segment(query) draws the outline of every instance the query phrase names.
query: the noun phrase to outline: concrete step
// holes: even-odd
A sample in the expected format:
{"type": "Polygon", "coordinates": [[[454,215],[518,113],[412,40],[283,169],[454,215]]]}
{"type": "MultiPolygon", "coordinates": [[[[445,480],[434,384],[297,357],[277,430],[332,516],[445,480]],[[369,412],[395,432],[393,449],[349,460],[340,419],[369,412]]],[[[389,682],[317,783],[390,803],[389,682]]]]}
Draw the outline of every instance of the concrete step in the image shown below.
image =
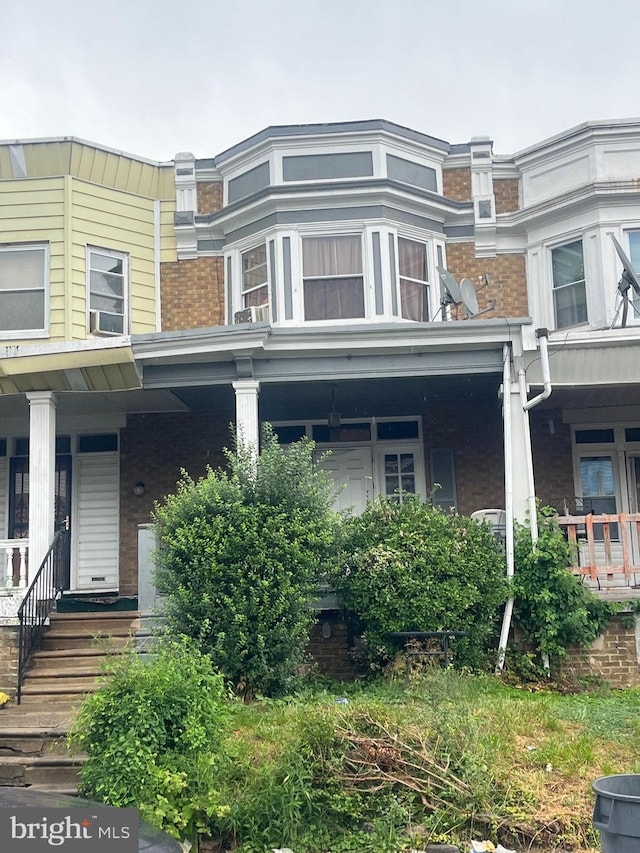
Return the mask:
{"type": "Polygon", "coordinates": [[[59,702],[55,704],[45,701],[40,701],[39,703],[23,704],[19,706],[9,705],[0,714],[0,737],[4,731],[12,731],[24,729],[29,730],[36,728],[46,733],[52,730],[68,730],[76,715],[76,711],[71,707],[59,702]]]}
{"type": "Polygon", "coordinates": [[[74,660],[80,658],[102,658],[116,656],[118,651],[108,652],[96,645],[91,647],[81,647],[74,649],[39,650],[34,654],[33,661],[33,666],[37,665],[41,662],[50,660],[54,661],[59,660],[74,660]]]}
{"type": "Polygon", "coordinates": [[[70,787],[77,786],[79,779],[79,770],[86,759],[82,756],[6,756],[0,757],[0,785],[19,786],[24,786],[40,784],[54,785],[64,785],[70,787]]]}
{"type": "Polygon", "coordinates": [[[44,634],[41,643],[41,651],[67,651],[79,649],[95,650],[102,654],[110,654],[125,650],[128,644],[133,644],[132,634],[124,633],[120,636],[90,633],[76,632],[70,631],[63,634],[44,634]]]}
{"type": "Polygon", "coordinates": [[[11,729],[0,729],[0,761],[6,756],[54,756],[67,755],[66,742],[67,731],[63,729],[52,729],[47,732],[43,732],[39,729],[35,728],[11,729]]]}
{"type": "Polygon", "coordinates": [[[85,677],[75,677],[60,679],[26,679],[22,688],[22,696],[23,700],[28,696],[48,696],[52,698],[55,696],[66,695],[70,697],[94,691],[100,688],[104,682],[97,682],[93,676],[87,676],[85,677]]]}
{"type": "Polygon", "coordinates": [[[90,677],[96,678],[102,675],[101,658],[96,658],[95,662],[87,663],[86,660],[77,661],[72,659],[67,662],[58,662],[36,663],[29,671],[26,681],[32,683],[41,681],[42,679],[90,677]]]}

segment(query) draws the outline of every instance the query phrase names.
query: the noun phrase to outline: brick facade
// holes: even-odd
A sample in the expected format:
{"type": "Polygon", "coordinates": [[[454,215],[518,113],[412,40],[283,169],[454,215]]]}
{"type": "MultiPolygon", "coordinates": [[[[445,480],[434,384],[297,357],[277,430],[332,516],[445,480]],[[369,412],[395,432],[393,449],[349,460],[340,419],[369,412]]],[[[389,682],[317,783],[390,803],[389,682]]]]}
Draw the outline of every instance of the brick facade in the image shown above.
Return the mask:
{"type": "Polygon", "coordinates": [[[558,409],[548,409],[540,407],[530,411],[530,424],[535,478],[536,494],[543,504],[557,505],[561,499],[574,497],[575,492],[573,474],[571,436],[570,426],[562,422],[562,412],[558,409]]]}
{"type": "Polygon", "coordinates": [[[423,431],[428,485],[431,481],[429,469],[429,448],[452,449],[454,453],[456,486],[459,513],[466,515],[483,508],[504,508],[504,462],[501,405],[498,399],[496,385],[496,400],[469,399],[461,402],[451,401],[433,401],[429,403],[429,412],[423,418],[423,431]]]}
{"type": "Polygon", "coordinates": [[[204,257],[161,264],[161,284],[162,330],[165,332],[224,325],[224,263],[222,257],[204,257]]]}
{"type": "Polygon", "coordinates": [[[351,644],[347,625],[342,614],[336,611],[324,611],[318,614],[318,622],[312,627],[309,644],[307,650],[321,675],[327,675],[340,680],[353,680],[356,676],[356,670],[353,665],[350,653],[351,644]]]}
{"type": "Polygon", "coordinates": [[[181,413],[147,414],[128,416],[126,429],[121,432],[120,475],[120,592],[124,595],[137,594],[137,528],[140,523],[149,523],[154,502],[175,491],[176,483],[183,468],[196,479],[205,473],[207,465],[216,468],[225,464],[221,449],[230,444],[229,424],[234,418],[233,409],[225,398],[225,406],[217,414],[181,413]],[[145,483],[145,494],[140,497],[133,494],[133,485],[140,481],[145,483]]]}
{"type": "Polygon", "coordinates": [[[621,613],[614,616],[602,635],[587,649],[572,647],[568,649],[568,658],[563,668],[564,673],[574,678],[599,677],[603,679],[613,688],[640,687],[640,675],[636,642],[636,628],[627,626],[629,620],[636,622],[631,613],[621,613]]]}
{"type": "Polygon", "coordinates": [[[0,625],[0,691],[10,695],[15,694],[17,687],[18,659],[18,632],[19,630],[17,625],[0,625]]]}
{"type": "Polygon", "coordinates": [[[519,179],[494,179],[493,185],[495,200],[496,214],[506,213],[518,210],[520,206],[519,197],[519,179]]]}
{"type": "Polygon", "coordinates": [[[223,184],[221,180],[216,182],[199,182],[196,184],[197,196],[197,212],[202,215],[217,212],[223,207],[223,184]]]}
{"type": "Polygon", "coordinates": [[[471,201],[471,172],[469,167],[463,167],[459,168],[443,169],[443,195],[448,198],[459,201],[471,201]]]}
{"type": "Polygon", "coordinates": [[[479,278],[487,273],[491,284],[477,293],[480,310],[488,306],[488,299],[496,299],[495,310],[483,315],[483,318],[500,317],[523,317],[529,315],[526,284],[525,258],[523,254],[504,254],[488,258],[476,258],[474,243],[452,243],[447,246],[447,268],[458,281],[464,277],[469,278],[476,287],[481,283],[479,278]]]}

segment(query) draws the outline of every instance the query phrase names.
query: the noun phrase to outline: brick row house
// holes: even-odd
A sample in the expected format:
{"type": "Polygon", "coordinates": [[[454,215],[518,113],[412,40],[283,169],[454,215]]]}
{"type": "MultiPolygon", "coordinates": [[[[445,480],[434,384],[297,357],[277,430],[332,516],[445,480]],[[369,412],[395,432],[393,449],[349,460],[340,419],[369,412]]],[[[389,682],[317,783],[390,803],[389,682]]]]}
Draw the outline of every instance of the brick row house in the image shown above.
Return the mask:
{"type": "Polygon", "coordinates": [[[182,152],[170,163],[156,163],[75,139],[0,142],[0,535],[6,559],[0,613],[6,632],[14,631],[16,607],[61,524],[69,527],[70,546],[65,581],[67,595],[136,597],[149,560],[149,520],[153,502],[172,490],[182,467],[195,476],[220,463],[234,422],[244,441],[258,441],[261,422],[271,422],[283,444],[309,435],[323,452],[338,487],[336,506],[360,511],[372,497],[415,493],[464,514],[495,508],[524,523],[536,496],[567,514],[586,511],[623,517],[589,529],[606,571],[586,573],[585,582],[631,594],[639,542],[625,515],[637,513],[640,484],[640,301],[631,287],[623,324],[619,287],[624,265],[612,237],[640,270],[640,121],[589,122],[510,156],[497,155],[487,136],[456,145],[383,120],[332,124],[270,127],[210,159],[182,152]]]}

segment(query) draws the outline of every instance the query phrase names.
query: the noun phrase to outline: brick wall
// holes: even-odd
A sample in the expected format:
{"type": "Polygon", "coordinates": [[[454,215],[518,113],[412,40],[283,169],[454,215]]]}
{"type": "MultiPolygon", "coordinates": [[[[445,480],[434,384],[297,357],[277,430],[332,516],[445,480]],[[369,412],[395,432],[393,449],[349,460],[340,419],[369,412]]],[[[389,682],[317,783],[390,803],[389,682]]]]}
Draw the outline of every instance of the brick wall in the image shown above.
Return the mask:
{"type": "Polygon", "coordinates": [[[519,209],[519,179],[494,179],[493,184],[495,198],[496,214],[511,212],[519,209]]]}
{"type": "Polygon", "coordinates": [[[17,687],[18,655],[18,625],[0,625],[0,691],[14,696],[17,687]]]}
{"type": "Polygon", "coordinates": [[[198,214],[207,214],[216,212],[222,208],[223,204],[223,184],[221,180],[216,182],[199,182],[196,184],[197,192],[197,210],[198,214]]]}
{"type": "Polygon", "coordinates": [[[530,422],[535,478],[536,495],[546,504],[556,504],[560,498],[574,497],[575,489],[573,476],[570,426],[562,422],[562,414],[560,409],[535,408],[530,412],[530,422]]]}
{"type": "Polygon", "coordinates": [[[476,287],[480,284],[479,277],[485,274],[489,275],[490,285],[477,293],[480,310],[488,306],[488,299],[492,298],[496,300],[495,309],[483,316],[486,318],[497,317],[519,317],[528,316],[528,309],[525,268],[525,256],[521,254],[506,254],[488,258],[475,258],[474,243],[451,243],[447,245],[447,268],[458,281],[464,277],[469,278],[476,287]]]}
{"type": "Polygon", "coordinates": [[[356,676],[356,672],[351,659],[349,650],[351,645],[347,626],[341,613],[334,611],[324,611],[319,614],[319,621],[312,627],[309,644],[307,650],[316,666],[318,673],[342,680],[353,680],[356,676]],[[330,634],[327,638],[324,633],[330,634]]]}
{"type": "Polygon", "coordinates": [[[429,469],[429,448],[448,448],[454,451],[458,511],[466,516],[481,508],[504,508],[504,466],[501,405],[496,394],[496,400],[430,401],[428,414],[423,416],[423,429],[427,475],[427,489],[431,480],[429,469]]]}
{"type": "Polygon", "coordinates": [[[195,479],[204,474],[207,464],[216,469],[224,464],[221,448],[230,444],[228,424],[234,419],[233,409],[226,404],[217,414],[181,413],[168,413],[135,415],[127,417],[127,428],[121,432],[120,475],[121,510],[120,533],[120,590],[122,594],[135,594],[137,590],[137,525],[149,521],[155,501],[174,491],[182,467],[195,479]],[[132,493],[134,484],[139,481],[145,482],[145,494],[139,498],[132,493]]]}
{"type": "Polygon", "coordinates": [[[443,169],[443,194],[445,197],[459,201],[470,201],[472,197],[471,194],[471,172],[469,167],[464,167],[460,168],[443,169]]]}
{"type": "Polygon", "coordinates": [[[164,332],[224,325],[224,264],[222,257],[205,257],[161,264],[161,286],[162,328],[164,332]]]}
{"type": "Polygon", "coordinates": [[[563,668],[564,673],[576,678],[595,676],[605,679],[613,688],[640,687],[640,677],[637,652],[635,627],[626,627],[623,623],[633,615],[628,613],[621,613],[613,617],[605,631],[593,644],[589,649],[574,647],[568,648],[568,658],[563,668]]]}

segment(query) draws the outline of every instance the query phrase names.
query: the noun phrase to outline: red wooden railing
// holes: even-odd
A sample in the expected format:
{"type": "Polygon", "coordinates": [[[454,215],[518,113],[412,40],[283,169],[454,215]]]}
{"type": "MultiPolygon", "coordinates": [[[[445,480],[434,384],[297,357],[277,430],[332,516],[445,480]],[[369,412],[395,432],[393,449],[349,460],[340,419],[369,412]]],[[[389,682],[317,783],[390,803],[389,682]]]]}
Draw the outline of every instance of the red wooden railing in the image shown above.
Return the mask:
{"type": "Polygon", "coordinates": [[[636,586],[640,580],[640,513],[622,514],[598,515],[590,514],[579,516],[567,515],[558,517],[559,525],[566,531],[567,539],[572,544],[573,562],[572,568],[573,572],[594,583],[601,589],[611,585],[631,587],[636,586]]]}

